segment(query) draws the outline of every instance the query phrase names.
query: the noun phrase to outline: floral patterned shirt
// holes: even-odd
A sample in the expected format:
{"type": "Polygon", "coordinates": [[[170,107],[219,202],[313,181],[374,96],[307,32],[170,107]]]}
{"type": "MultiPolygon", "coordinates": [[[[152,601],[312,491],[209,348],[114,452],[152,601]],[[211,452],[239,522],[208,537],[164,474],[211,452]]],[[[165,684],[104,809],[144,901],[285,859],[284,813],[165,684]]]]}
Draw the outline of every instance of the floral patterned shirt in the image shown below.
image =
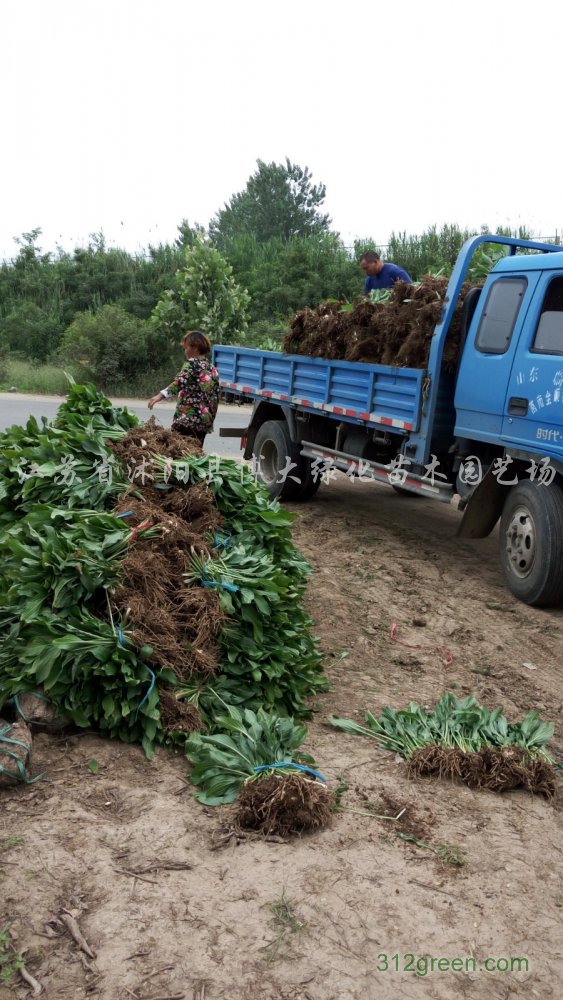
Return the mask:
{"type": "Polygon", "coordinates": [[[213,423],[218,408],[220,391],[218,371],[206,357],[188,359],[174,380],[162,393],[166,398],[170,395],[178,397],[177,403],[172,423],[172,429],[182,428],[201,433],[210,433],[213,429],[213,423]]]}

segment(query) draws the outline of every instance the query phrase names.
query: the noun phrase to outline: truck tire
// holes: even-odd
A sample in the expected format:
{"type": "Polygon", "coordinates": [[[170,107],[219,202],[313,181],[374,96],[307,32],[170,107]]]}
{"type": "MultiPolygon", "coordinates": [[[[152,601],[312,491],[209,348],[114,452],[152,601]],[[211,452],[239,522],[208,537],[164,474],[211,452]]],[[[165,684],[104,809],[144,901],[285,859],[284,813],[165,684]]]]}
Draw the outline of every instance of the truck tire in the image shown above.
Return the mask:
{"type": "Polygon", "coordinates": [[[527,604],[534,606],[554,606],[563,602],[563,494],[559,484],[542,485],[529,481],[524,481],[511,489],[505,501],[500,523],[500,562],[507,585],[514,595],[527,604]]]}
{"type": "Polygon", "coordinates": [[[301,486],[299,491],[294,499],[298,502],[305,502],[312,498],[318,490],[321,484],[321,475],[319,469],[315,479],[312,472],[312,463],[311,459],[301,456],[300,463],[299,472],[295,472],[301,480],[301,486]]]}
{"type": "Polygon", "coordinates": [[[290,500],[296,498],[302,488],[302,481],[295,482],[292,476],[301,480],[301,459],[299,446],[292,442],[286,422],[282,420],[270,420],[263,423],[256,432],[253,448],[253,453],[256,460],[257,480],[266,488],[271,499],[290,500]],[[285,479],[281,481],[280,476],[286,468],[288,459],[297,466],[290,469],[285,479]]]}

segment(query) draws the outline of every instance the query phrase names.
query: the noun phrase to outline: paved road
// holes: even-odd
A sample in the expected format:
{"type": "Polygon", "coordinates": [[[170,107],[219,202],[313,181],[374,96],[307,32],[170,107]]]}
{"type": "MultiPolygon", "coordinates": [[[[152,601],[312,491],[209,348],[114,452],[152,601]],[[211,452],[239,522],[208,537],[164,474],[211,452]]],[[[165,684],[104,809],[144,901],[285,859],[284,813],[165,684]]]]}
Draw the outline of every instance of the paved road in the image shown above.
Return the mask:
{"type": "MultiPolygon", "coordinates": [[[[35,395],[19,393],[0,393],[0,432],[13,424],[25,424],[29,416],[33,415],[38,419],[42,416],[52,419],[55,415],[59,405],[64,401],[64,397],[43,395],[35,395]]],[[[245,427],[252,407],[221,404],[215,423],[215,432],[207,437],[205,443],[205,451],[210,454],[216,454],[224,457],[241,458],[239,438],[219,438],[219,427],[245,427]]],[[[115,398],[111,401],[116,405],[125,405],[139,416],[140,420],[146,420],[151,414],[144,400],[136,399],[121,399],[115,398]]],[[[159,403],[152,412],[164,426],[170,427],[174,407],[174,403],[159,403]]]]}

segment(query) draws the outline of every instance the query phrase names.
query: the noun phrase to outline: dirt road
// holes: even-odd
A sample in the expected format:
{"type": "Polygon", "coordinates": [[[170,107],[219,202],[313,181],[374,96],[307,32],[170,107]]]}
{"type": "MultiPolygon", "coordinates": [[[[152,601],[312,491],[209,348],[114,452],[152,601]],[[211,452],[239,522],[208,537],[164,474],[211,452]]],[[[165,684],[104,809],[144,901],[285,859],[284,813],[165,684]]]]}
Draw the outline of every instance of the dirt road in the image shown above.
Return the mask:
{"type": "MultiPolygon", "coordinates": [[[[497,565],[495,536],[482,542],[459,542],[453,537],[458,514],[428,501],[398,496],[383,487],[349,482],[341,475],[300,510],[294,537],[315,571],[309,584],[308,607],[323,649],[332,691],[316,699],[308,746],[334,787],[340,787],[342,808],[328,831],[290,843],[220,841],[229,810],[206,810],[191,798],[184,759],[161,751],[150,765],[139,749],[105,742],[92,735],[36,738],[34,768],[45,776],[33,786],[2,793],[0,824],[0,920],[10,921],[28,966],[51,1000],[154,998],[197,1000],[353,1000],[557,997],[561,978],[561,814],[558,807],[520,792],[498,795],[433,781],[410,782],[401,763],[362,738],[342,735],[324,724],[330,712],[360,720],[366,710],[405,706],[411,699],[430,706],[448,687],[459,697],[472,693],[488,706],[503,705],[511,720],[536,707],[560,728],[554,747],[561,761],[563,613],[534,610],[516,602],[504,588],[497,565]],[[90,957],[51,919],[71,909],[95,958],[90,957]]],[[[21,985],[0,987],[0,997],[25,997],[31,993],[21,985]]]]}
{"type": "MultiPolygon", "coordinates": [[[[34,416],[39,422],[43,416],[50,420],[54,419],[58,409],[66,397],[18,393],[0,393],[0,432],[14,424],[25,425],[29,417],[34,416]]],[[[219,407],[214,430],[206,439],[206,449],[208,453],[236,459],[240,457],[240,438],[220,437],[219,430],[223,428],[244,427],[248,421],[251,407],[246,405],[241,406],[221,403],[219,407]]],[[[130,398],[114,398],[112,400],[114,406],[126,406],[143,421],[148,420],[151,415],[145,400],[130,398]]],[[[152,412],[158,423],[166,427],[170,427],[175,407],[174,403],[163,402],[152,412]]]]}

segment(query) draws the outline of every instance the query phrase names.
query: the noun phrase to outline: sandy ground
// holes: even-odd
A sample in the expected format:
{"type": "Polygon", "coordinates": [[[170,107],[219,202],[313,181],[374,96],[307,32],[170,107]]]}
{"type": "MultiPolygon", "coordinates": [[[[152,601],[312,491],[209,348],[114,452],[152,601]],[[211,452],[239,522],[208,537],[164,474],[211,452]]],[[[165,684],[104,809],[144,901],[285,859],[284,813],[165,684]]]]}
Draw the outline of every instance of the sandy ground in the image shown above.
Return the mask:
{"type": "MultiPolygon", "coordinates": [[[[26,950],[26,965],[51,1000],[182,1000],[353,1000],[556,997],[561,991],[561,808],[518,791],[501,796],[434,781],[410,782],[401,763],[366,740],[338,733],[324,723],[330,712],[360,719],[366,708],[378,713],[385,704],[403,708],[410,699],[430,706],[447,687],[459,696],[472,693],[490,707],[501,704],[512,719],[535,707],[560,728],[553,747],[561,761],[563,613],[534,610],[518,603],[504,588],[497,565],[495,537],[477,543],[455,540],[456,512],[417,498],[400,497],[384,487],[349,482],[341,476],[300,509],[294,537],[316,571],[309,585],[308,606],[322,645],[332,690],[317,699],[307,745],[334,788],[347,786],[331,829],[290,843],[220,839],[230,811],[205,809],[191,797],[184,758],[160,751],[149,765],[139,749],[103,741],[94,735],[38,736],[34,743],[34,771],[45,775],[36,785],[0,792],[0,927],[11,921],[17,949],[26,950]],[[52,920],[71,909],[94,957],[88,955],[52,920]],[[369,813],[396,816],[404,809],[400,821],[379,819],[369,813]],[[487,959],[500,960],[492,972],[483,967],[487,959]],[[391,624],[402,643],[391,641],[391,624]]],[[[32,991],[16,977],[17,986],[0,986],[0,998],[32,996],[32,991]]]]}

